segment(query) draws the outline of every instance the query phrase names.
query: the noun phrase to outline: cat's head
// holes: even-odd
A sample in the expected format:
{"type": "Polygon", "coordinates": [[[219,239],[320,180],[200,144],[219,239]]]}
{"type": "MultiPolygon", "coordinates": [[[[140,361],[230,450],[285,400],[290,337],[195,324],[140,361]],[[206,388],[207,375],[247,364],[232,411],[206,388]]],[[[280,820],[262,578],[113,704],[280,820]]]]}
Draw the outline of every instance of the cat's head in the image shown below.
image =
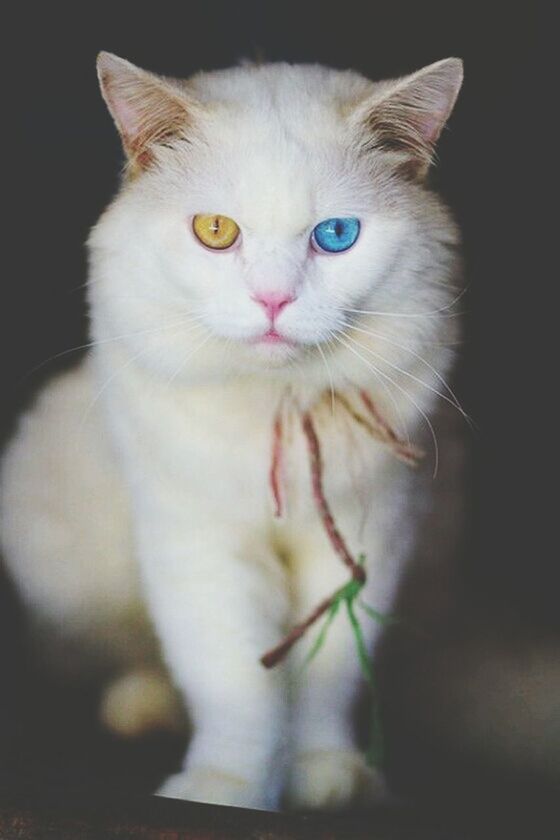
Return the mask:
{"type": "Polygon", "coordinates": [[[410,311],[420,306],[429,309],[440,304],[453,262],[445,253],[455,242],[455,228],[425,182],[437,139],[451,111],[461,84],[462,66],[458,59],[446,59],[401,79],[374,84],[357,73],[308,65],[268,64],[200,74],[185,82],[155,76],[105,52],[98,57],[102,93],[120,132],[128,160],[121,191],[91,236],[93,273],[92,296],[94,311],[104,312],[100,338],[123,334],[140,360],[177,379],[222,372],[287,371],[297,368],[324,369],[325,353],[335,365],[355,327],[372,325],[370,312],[410,311]]]}

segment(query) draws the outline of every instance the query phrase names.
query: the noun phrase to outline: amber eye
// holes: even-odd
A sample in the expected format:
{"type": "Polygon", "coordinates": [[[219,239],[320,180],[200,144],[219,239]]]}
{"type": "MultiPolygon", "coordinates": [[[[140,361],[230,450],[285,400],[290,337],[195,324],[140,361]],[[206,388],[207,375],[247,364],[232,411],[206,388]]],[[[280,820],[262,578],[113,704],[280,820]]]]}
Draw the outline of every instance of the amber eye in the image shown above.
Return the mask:
{"type": "Polygon", "coordinates": [[[226,216],[213,214],[200,214],[193,217],[193,230],[196,236],[202,244],[209,248],[217,250],[224,250],[230,248],[236,241],[240,233],[240,229],[234,220],[226,216]]]}

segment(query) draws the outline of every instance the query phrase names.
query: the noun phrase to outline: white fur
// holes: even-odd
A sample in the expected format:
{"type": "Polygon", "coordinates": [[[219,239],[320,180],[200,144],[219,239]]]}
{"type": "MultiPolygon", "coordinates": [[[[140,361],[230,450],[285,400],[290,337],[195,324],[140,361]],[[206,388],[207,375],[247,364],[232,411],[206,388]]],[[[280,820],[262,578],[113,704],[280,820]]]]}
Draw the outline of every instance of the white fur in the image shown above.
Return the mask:
{"type": "MultiPolygon", "coordinates": [[[[114,697],[131,695],[126,673],[151,666],[156,657],[141,612],[145,598],[172,678],[183,696],[195,730],[182,771],[163,786],[163,794],[259,807],[278,807],[291,765],[293,799],[315,807],[348,802],[362,789],[364,772],[354,741],[350,713],[361,678],[351,634],[343,615],[334,623],[325,649],[301,675],[299,665],[315,633],[298,644],[288,662],[266,672],[258,658],[349,575],[327,540],[312,499],[308,460],[297,412],[287,407],[283,475],[286,516],[275,522],[268,480],[274,414],[288,391],[292,406],[312,407],[324,454],[326,494],[352,550],[367,554],[367,601],[388,612],[415,526],[409,510],[414,484],[409,470],[323,398],[332,386],[348,394],[365,386],[390,423],[413,436],[442,384],[434,372],[448,369],[454,319],[449,317],[457,264],[457,231],[439,200],[422,185],[399,178],[385,153],[363,153],[350,114],[355,104],[376,95],[377,87],[358,75],[315,67],[271,65],[202,74],[173,91],[197,100],[201,108],[186,140],[155,149],[155,165],[125,185],[91,234],[90,303],[94,346],[82,365],[52,383],[24,419],[4,459],[2,481],[2,539],[6,562],[31,612],[64,637],[76,637],[84,652],[104,649],[115,676],[126,680],[105,702],[105,717],[119,721],[114,697]],[[309,250],[309,233],[322,218],[357,215],[363,225],[358,243],[346,253],[327,257],[309,250]],[[207,212],[231,216],[242,230],[240,247],[215,254],[201,247],[189,228],[192,215],[207,212]],[[280,314],[276,326],[294,345],[258,345],[252,341],[268,328],[265,313],[251,296],[269,290],[298,295],[280,314]],[[383,337],[352,329],[345,346],[330,340],[346,319],[383,337]],[[305,756],[342,756],[338,785],[333,767],[305,756]],[[352,314],[352,308],[392,314],[352,314]],[[304,786],[292,781],[306,767],[304,786]]],[[[380,628],[368,620],[364,623],[372,648],[380,628]]],[[[161,720],[142,707],[139,718],[161,720]]]]}

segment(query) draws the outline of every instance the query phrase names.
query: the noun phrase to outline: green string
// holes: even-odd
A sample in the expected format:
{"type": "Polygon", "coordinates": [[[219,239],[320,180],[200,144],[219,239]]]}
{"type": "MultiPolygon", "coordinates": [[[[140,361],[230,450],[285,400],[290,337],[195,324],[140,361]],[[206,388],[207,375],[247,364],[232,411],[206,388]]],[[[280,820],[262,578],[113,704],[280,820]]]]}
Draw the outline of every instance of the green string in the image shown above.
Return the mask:
{"type": "MultiPolygon", "coordinates": [[[[385,626],[397,622],[394,617],[385,615],[372,608],[360,600],[357,600],[365,582],[352,578],[349,582],[340,588],[335,595],[322,627],[303,663],[303,667],[307,666],[324,646],[329,629],[341,606],[344,602],[354,637],[358,657],[363,676],[370,689],[372,714],[369,741],[366,756],[369,765],[380,769],[384,762],[384,746],[381,719],[378,701],[377,686],[370,657],[368,653],[362,628],[354,608],[356,602],[372,619],[385,626]]],[[[365,564],[365,556],[360,554],[357,562],[361,565],[365,564]]]]}
{"type": "Polygon", "coordinates": [[[337,613],[340,606],[341,600],[339,600],[337,594],[337,598],[333,603],[329,609],[327,616],[319,633],[305,659],[303,663],[303,668],[305,668],[317,654],[324,644],[329,628],[337,613]]]}
{"type": "Polygon", "coordinates": [[[357,603],[372,619],[385,626],[388,626],[400,623],[400,619],[394,616],[384,614],[372,608],[371,606],[360,600],[357,603]]]}

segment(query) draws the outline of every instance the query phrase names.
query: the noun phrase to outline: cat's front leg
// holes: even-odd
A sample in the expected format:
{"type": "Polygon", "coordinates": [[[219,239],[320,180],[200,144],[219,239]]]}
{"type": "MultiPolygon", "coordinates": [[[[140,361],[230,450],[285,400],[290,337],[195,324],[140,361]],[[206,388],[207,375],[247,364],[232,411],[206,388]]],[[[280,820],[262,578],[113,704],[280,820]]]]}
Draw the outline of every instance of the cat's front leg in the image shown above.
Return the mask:
{"type": "Polygon", "coordinates": [[[283,668],[268,673],[259,663],[259,657],[281,630],[287,607],[282,568],[266,547],[255,542],[241,550],[236,541],[240,528],[228,530],[227,526],[201,528],[191,518],[178,527],[141,527],[140,546],[147,597],[172,677],[184,695],[194,731],[181,771],[164,782],[158,793],[170,797],[257,808],[275,808],[278,804],[283,778],[286,714],[286,699],[283,668]]]}
{"type": "MultiPolygon", "coordinates": [[[[364,754],[356,745],[353,717],[357,698],[364,683],[355,638],[343,603],[329,628],[323,645],[309,663],[304,663],[321,628],[321,621],[308,630],[304,638],[293,650],[290,663],[294,682],[294,704],[292,726],[292,757],[286,800],[291,807],[300,808],[338,809],[357,804],[371,804],[386,797],[386,787],[380,771],[368,767],[364,754]]],[[[333,551],[324,534],[318,531],[315,535],[309,533],[301,546],[294,571],[298,618],[304,618],[327,596],[332,594],[350,579],[350,573],[333,551]]],[[[375,592],[383,597],[382,608],[386,606],[388,588],[392,589],[390,575],[386,570],[379,575],[370,569],[370,579],[365,596],[366,601],[375,592]]],[[[380,633],[380,626],[356,607],[368,649],[372,652],[380,633]]],[[[381,603],[372,597],[377,607],[381,603]]]]}

